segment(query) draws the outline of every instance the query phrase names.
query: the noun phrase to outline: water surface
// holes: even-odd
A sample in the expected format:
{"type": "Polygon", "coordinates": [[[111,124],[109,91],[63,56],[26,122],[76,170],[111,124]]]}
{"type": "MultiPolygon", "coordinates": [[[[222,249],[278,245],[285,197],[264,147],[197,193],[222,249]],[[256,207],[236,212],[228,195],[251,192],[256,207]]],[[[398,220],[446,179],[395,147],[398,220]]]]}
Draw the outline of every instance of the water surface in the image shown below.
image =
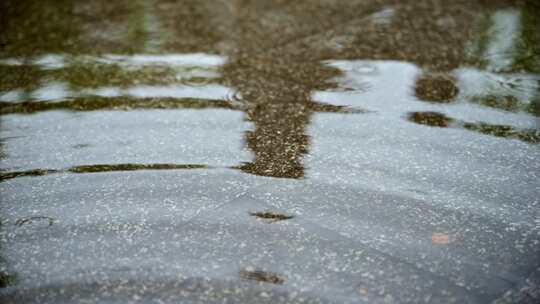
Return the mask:
{"type": "Polygon", "coordinates": [[[0,6],[0,299],[5,303],[124,302],[194,303],[220,301],[256,303],[505,303],[538,301],[540,280],[540,56],[540,8],[535,1],[276,1],[124,0],[81,3],[68,1],[3,1],[0,6]]]}

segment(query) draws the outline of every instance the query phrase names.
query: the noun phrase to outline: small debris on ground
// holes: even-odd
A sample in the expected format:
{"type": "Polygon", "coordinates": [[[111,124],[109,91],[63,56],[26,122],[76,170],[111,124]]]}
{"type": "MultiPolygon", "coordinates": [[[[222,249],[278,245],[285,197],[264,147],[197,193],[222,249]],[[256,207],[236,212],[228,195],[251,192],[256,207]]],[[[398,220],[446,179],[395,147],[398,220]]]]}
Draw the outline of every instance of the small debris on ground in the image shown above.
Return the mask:
{"type": "Polygon", "coordinates": [[[280,285],[284,283],[284,279],[277,274],[276,273],[268,272],[252,268],[253,267],[247,267],[239,272],[240,277],[244,279],[252,280],[262,282],[280,285]]]}
{"type": "Polygon", "coordinates": [[[44,216],[35,216],[27,218],[19,219],[15,222],[16,227],[17,226],[20,227],[24,225],[24,224],[31,223],[34,221],[41,220],[48,220],[49,226],[52,226],[55,220],[53,218],[44,216]]]}
{"type": "Polygon", "coordinates": [[[249,214],[252,216],[258,217],[259,218],[271,220],[271,222],[274,222],[284,220],[292,219],[295,216],[290,215],[286,215],[267,211],[268,212],[250,212],[249,214]]]}
{"type": "Polygon", "coordinates": [[[450,243],[450,238],[448,234],[442,233],[433,233],[432,236],[432,243],[438,245],[445,245],[450,243]]]}

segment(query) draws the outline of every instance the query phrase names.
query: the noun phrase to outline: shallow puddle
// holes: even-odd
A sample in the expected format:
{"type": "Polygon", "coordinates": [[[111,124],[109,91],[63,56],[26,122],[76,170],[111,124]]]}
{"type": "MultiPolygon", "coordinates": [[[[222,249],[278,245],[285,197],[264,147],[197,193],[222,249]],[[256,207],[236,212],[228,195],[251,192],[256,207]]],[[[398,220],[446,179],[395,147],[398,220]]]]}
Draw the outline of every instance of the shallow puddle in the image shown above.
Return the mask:
{"type": "Polygon", "coordinates": [[[468,302],[519,301],[539,278],[540,154],[540,8],[535,1],[413,1],[375,0],[327,1],[158,0],[73,2],[45,0],[0,2],[0,303],[82,301],[197,302],[214,301],[276,303],[301,302],[468,302]],[[142,286],[138,293],[115,285],[130,281],[142,286]],[[249,284],[249,280],[271,284],[249,284]]]}

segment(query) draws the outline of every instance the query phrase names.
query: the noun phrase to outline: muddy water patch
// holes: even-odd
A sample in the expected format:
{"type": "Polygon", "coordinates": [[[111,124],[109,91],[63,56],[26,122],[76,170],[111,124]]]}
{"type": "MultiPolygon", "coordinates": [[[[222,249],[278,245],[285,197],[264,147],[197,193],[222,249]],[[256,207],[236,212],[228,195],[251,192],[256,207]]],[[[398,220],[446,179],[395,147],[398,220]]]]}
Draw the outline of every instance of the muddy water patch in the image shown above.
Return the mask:
{"type": "Polygon", "coordinates": [[[78,173],[92,173],[103,172],[124,171],[147,170],[167,170],[190,169],[205,169],[210,168],[206,165],[192,164],[100,164],[96,165],[79,166],[72,167],[66,170],[67,172],[78,173]]]}
{"type": "Polygon", "coordinates": [[[438,74],[431,74],[427,73],[420,76],[416,79],[415,88],[415,96],[421,100],[444,103],[451,102],[458,94],[459,90],[456,84],[456,79],[452,75],[438,74]]]}
{"type": "Polygon", "coordinates": [[[56,170],[44,169],[35,169],[33,170],[24,171],[6,172],[0,172],[0,182],[3,181],[10,179],[21,177],[30,176],[40,176],[57,173],[61,171],[56,170]]]}
{"type": "Polygon", "coordinates": [[[210,169],[210,166],[199,164],[98,164],[94,165],[88,165],[76,166],[64,169],[37,169],[25,171],[5,172],[0,172],[0,182],[14,178],[32,176],[39,176],[62,173],[74,173],[78,174],[87,173],[118,172],[129,171],[152,170],[178,170],[201,169],[210,169]]]}
{"type": "Polygon", "coordinates": [[[412,122],[433,127],[439,127],[444,128],[448,127],[453,128],[463,129],[497,137],[516,139],[532,144],[536,144],[540,143],[540,130],[536,129],[525,129],[517,128],[512,126],[504,125],[491,124],[483,122],[468,122],[454,119],[449,117],[444,114],[436,112],[413,112],[408,114],[407,119],[412,122]]]}
{"type": "Polygon", "coordinates": [[[465,122],[467,123],[463,123],[463,127],[468,130],[480,133],[497,137],[518,139],[525,142],[533,144],[540,144],[540,129],[519,129],[511,126],[503,125],[497,125],[479,122],[480,123],[469,123],[465,122]]]}
{"type": "Polygon", "coordinates": [[[199,53],[193,54],[172,54],[156,55],[136,54],[131,56],[123,55],[104,55],[99,57],[85,56],[72,56],[51,54],[19,62],[16,58],[3,59],[4,65],[0,65],[0,72],[8,75],[0,81],[0,101],[12,103],[34,101],[61,101],[65,99],[91,96],[112,97],[127,96],[141,98],[158,98],[162,97],[179,98],[200,98],[224,100],[229,96],[235,94],[234,90],[219,84],[220,78],[218,67],[226,61],[226,57],[199,53]]]}
{"type": "Polygon", "coordinates": [[[416,123],[430,126],[435,127],[448,127],[454,120],[441,113],[435,112],[415,112],[409,114],[408,119],[416,123]]]}
{"type": "Polygon", "coordinates": [[[0,41],[4,44],[1,49],[8,54],[23,55],[28,55],[52,52],[81,53],[100,53],[117,52],[124,53],[147,52],[161,52],[164,41],[176,38],[170,35],[166,28],[161,26],[162,19],[157,16],[157,5],[155,1],[138,0],[134,1],[119,0],[114,2],[98,1],[79,3],[69,3],[62,1],[11,1],[7,0],[2,2],[2,7],[3,32],[0,36],[0,41]]]}
{"type": "MultiPolygon", "coordinates": [[[[0,64],[0,100],[11,99],[5,96],[13,92],[16,91],[21,93],[12,93],[12,95],[17,95],[22,93],[27,90],[34,90],[41,84],[41,80],[44,76],[44,72],[33,66],[9,66],[0,64]]],[[[15,97],[11,97],[12,100],[15,97]]]]}

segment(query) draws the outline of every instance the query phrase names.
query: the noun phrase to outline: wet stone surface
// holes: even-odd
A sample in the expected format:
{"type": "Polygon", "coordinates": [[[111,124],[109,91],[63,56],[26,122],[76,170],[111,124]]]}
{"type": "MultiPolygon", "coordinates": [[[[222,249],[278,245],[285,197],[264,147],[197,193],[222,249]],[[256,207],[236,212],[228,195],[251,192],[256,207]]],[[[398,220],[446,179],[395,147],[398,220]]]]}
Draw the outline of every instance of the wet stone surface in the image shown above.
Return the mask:
{"type": "Polygon", "coordinates": [[[540,303],[540,6],[535,0],[459,1],[428,0],[404,1],[391,0],[307,1],[257,0],[17,1],[0,1],[0,303],[11,303],[463,303],[540,303]]]}

